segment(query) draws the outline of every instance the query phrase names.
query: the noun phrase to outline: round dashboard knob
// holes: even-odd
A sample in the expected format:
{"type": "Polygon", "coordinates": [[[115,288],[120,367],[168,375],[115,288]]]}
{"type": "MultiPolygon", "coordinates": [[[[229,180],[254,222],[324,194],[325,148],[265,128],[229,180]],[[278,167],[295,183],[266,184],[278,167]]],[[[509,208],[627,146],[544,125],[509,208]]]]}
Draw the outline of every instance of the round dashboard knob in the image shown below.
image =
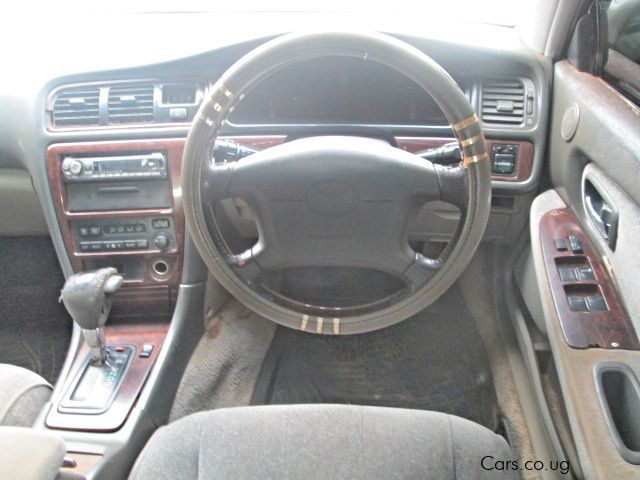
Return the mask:
{"type": "Polygon", "coordinates": [[[83,165],[80,161],[76,160],[73,160],[69,163],[68,167],[70,172],[74,175],[79,175],[83,170],[83,165]]]}
{"type": "Polygon", "coordinates": [[[160,233],[155,237],[154,242],[155,246],[160,250],[164,250],[168,247],[170,243],[170,239],[168,235],[163,233],[160,233]]]}

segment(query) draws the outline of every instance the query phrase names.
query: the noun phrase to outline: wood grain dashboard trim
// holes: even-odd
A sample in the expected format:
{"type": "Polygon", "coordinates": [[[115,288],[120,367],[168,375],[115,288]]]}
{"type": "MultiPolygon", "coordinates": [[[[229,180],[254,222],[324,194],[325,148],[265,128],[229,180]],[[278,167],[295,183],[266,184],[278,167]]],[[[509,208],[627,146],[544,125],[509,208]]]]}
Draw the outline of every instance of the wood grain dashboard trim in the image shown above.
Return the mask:
{"type": "MultiPolygon", "coordinates": [[[[155,139],[128,141],[62,143],[50,145],[46,150],[45,163],[55,211],[67,254],[74,272],[83,271],[83,259],[116,259],[120,257],[135,256],[141,258],[143,275],[142,280],[130,280],[125,283],[125,289],[135,287],[170,287],[169,298],[175,298],[175,292],[181,280],[185,227],[181,195],[180,178],[181,162],[185,141],[182,137],[172,139],[155,139]],[[172,204],[170,208],[130,210],[79,212],[70,212],[68,205],[65,184],[62,177],[61,162],[65,155],[81,155],[129,153],[133,152],[162,151],[167,154],[172,195],[172,204]],[[158,250],[141,250],[90,253],[76,251],[71,225],[72,220],[145,217],[157,215],[169,215],[173,217],[176,236],[176,246],[165,252],[158,250]],[[158,258],[168,260],[173,267],[168,275],[161,277],[155,275],[150,267],[151,262],[158,258]]],[[[488,147],[496,143],[517,143],[519,147],[519,155],[516,172],[513,176],[493,176],[494,180],[517,182],[526,180],[530,176],[533,157],[533,145],[527,141],[487,140],[488,147]]],[[[414,153],[430,148],[437,147],[454,139],[444,137],[395,137],[398,147],[414,153]]],[[[267,136],[233,136],[220,138],[234,141],[242,145],[260,150],[278,145],[286,141],[286,135],[269,135],[267,136]]],[[[157,300],[162,290],[153,291],[150,289],[145,291],[157,300]]],[[[125,303],[132,305],[130,297],[125,303]]],[[[116,305],[121,301],[116,297],[116,305]]]]}
{"type": "MultiPolygon", "coordinates": [[[[489,153],[494,144],[517,144],[519,148],[519,152],[516,167],[516,172],[512,175],[492,175],[492,180],[496,181],[515,182],[523,182],[529,179],[532,173],[533,161],[534,147],[532,143],[528,141],[508,140],[499,140],[487,139],[486,142],[489,153]]],[[[428,149],[437,147],[456,140],[454,138],[436,137],[395,137],[398,148],[414,153],[428,149]]]]}
{"type": "Polygon", "coordinates": [[[55,210],[67,253],[74,272],[83,271],[83,260],[88,258],[101,259],[110,259],[126,256],[136,256],[142,258],[144,276],[141,281],[127,281],[124,285],[168,285],[174,287],[180,284],[184,238],[184,216],[182,210],[180,184],[180,173],[182,153],[184,146],[184,139],[73,143],[55,144],[48,147],[45,156],[46,169],[55,210]],[[106,211],[71,212],[68,207],[66,188],[62,177],[61,164],[64,155],[128,153],[132,151],[140,152],[163,151],[167,154],[169,179],[172,192],[172,204],[170,208],[162,209],[150,209],[106,211]],[[145,217],[157,215],[169,215],[173,217],[176,240],[175,246],[164,252],[154,249],[139,251],[127,251],[87,253],[76,251],[71,225],[71,220],[145,217]],[[173,267],[169,274],[161,278],[154,275],[149,267],[150,261],[159,256],[171,262],[173,267]]]}
{"type": "Polygon", "coordinates": [[[640,345],[636,333],[611,279],[601,262],[598,253],[580,227],[577,218],[568,208],[549,211],[540,220],[540,235],[545,264],[557,313],[565,340],[570,347],[579,349],[594,348],[640,350],[640,345]],[[600,295],[605,299],[608,309],[604,311],[571,311],[568,301],[568,295],[600,295]],[[578,264],[590,266],[595,275],[595,280],[581,281],[563,281],[560,276],[559,267],[578,264]],[[570,236],[575,236],[582,241],[583,253],[572,253],[570,246],[566,251],[558,251],[554,242],[558,239],[565,239],[570,236]]]}

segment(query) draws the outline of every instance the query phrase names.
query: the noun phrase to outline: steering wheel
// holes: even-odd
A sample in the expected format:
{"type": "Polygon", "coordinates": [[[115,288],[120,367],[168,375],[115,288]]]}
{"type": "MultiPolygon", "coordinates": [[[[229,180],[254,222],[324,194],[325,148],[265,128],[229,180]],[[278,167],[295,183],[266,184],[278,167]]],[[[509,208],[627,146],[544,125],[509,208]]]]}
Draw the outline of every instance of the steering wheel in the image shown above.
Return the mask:
{"type": "Polygon", "coordinates": [[[472,257],[481,240],[489,216],[491,192],[491,175],[483,132],[473,107],[452,78],[436,63],[418,49],[384,34],[339,33],[288,34],[263,44],[240,59],[223,74],[201,106],[188,135],[182,163],[182,190],[186,221],[195,246],[211,272],[234,297],[259,314],[284,326],[320,334],[355,334],[379,329],[403,321],[431,304],[455,282],[472,257]],[[253,154],[241,160],[219,164],[212,160],[213,145],[228,116],[251,89],[275,72],[296,62],[328,56],[345,56],[380,62],[406,75],[432,96],[450,123],[462,150],[463,162],[458,166],[439,166],[380,140],[349,136],[321,136],[298,139],[253,154]],[[405,287],[392,295],[363,305],[341,308],[284,300],[258,284],[261,275],[287,268],[313,268],[318,267],[352,267],[383,271],[403,280],[405,287]],[[438,258],[428,258],[412,250],[407,239],[407,226],[422,205],[431,200],[443,200],[460,208],[461,218],[451,241],[438,258]],[[255,215],[260,239],[251,249],[235,254],[224,240],[214,206],[216,202],[230,197],[244,199],[255,215]]]}

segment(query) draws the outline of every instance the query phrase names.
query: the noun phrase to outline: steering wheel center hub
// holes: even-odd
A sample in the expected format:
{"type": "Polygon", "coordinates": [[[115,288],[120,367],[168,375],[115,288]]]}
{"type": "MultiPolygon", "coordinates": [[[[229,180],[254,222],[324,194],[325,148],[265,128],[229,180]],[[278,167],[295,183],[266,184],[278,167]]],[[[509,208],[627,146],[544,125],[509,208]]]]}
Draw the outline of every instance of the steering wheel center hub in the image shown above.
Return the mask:
{"type": "Polygon", "coordinates": [[[359,202],[358,194],[354,188],[348,184],[336,181],[323,181],[312,186],[308,191],[306,197],[306,204],[312,211],[320,215],[333,217],[344,216],[356,208],[359,202]]]}

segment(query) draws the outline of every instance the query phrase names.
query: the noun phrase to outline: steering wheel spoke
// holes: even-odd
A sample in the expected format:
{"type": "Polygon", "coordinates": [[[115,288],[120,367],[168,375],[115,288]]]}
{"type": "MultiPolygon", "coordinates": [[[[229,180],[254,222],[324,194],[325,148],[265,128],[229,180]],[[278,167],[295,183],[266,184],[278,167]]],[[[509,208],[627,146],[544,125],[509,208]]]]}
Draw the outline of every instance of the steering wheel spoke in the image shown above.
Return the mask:
{"type": "Polygon", "coordinates": [[[456,167],[451,167],[436,165],[435,167],[439,179],[441,200],[454,205],[462,211],[466,210],[469,200],[468,177],[466,168],[460,166],[456,167]]]}
{"type": "Polygon", "coordinates": [[[210,161],[203,161],[201,169],[201,185],[202,183],[201,193],[203,201],[212,203],[230,197],[229,186],[231,178],[236,167],[235,163],[216,164],[210,161]]]}
{"type": "Polygon", "coordinates": [[[252,285],[256,279],[263,271],[254,258],[252,253],[252,249],[249,249],[238,255],[235,255],[228,260],[229,265],[236,275],[240,278],[247,284],[252,285]]]}
{"type": "Polygon", "coordinates": [[[410,291],[414,292],[429,282],[441,268],[442,264],[439,260],[435,260],[424,256],[417,252],[413,261],[403,273],[402,277],[410,291]]]}

